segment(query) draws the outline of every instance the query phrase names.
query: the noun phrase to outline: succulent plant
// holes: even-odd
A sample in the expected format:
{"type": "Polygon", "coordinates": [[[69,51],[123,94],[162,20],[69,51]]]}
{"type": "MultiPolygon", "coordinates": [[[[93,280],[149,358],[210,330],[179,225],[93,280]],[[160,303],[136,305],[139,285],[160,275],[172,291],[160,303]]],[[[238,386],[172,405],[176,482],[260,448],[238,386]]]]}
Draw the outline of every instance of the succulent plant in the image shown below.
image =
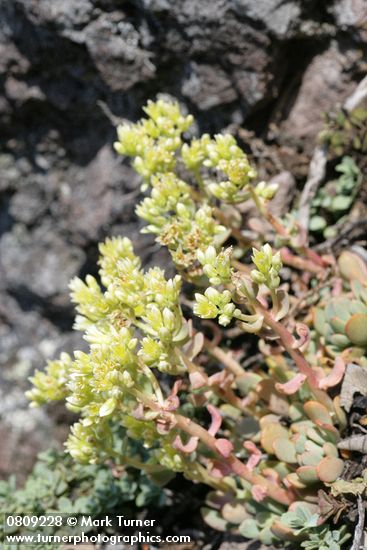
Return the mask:
{"type": "Polygon", "coordinates": [[[367,110],[363,105],[358,107],[348,113],[342,110],[326,115],[326,125],[320,136],[321,140],[325,143],[334,151],[337,156],[341,156],[347,152],[357,151],[362,153],[367,150],[367,137],[366,132],[367,110]]]}
{"type": "Polygon", "coordinates": [[[217,529],[233,531],[268,544],[278,541],[303,543],[310,534],[341,545],[345,534],[318,530],[321,517],[320,491],[325,492],[343,475],[347,450],[337,446],[348,423],[338,392],[346,368],[345,359],[366,353],[367,292],[364,285],[367,268],[355,254],[345,251],[337,264],[329,257],[321,256],[307,246],[307,237],[294,220],[276,218],[267,206],[276,191],[275,186],[256,181],[256,172],[232,135],[203,136],[185,143],[185,134],[193,118],[182,114],[177,103],[159,101],[146,106],[147,119],[119,127],[115,151],[133,157],[133,165],[143,179],[143,190],[150,193],[137,208],[137,214],[147,222],[145,230],[156,235],[157,241],[168,248],[179,273],[168,280],[159,267],[144,271],[129,239],[117,237],[100,244],[99,278],[74,279],[70,286],[77,313],[75,328],[82,331],[89,346],[88,352],[75,351],[73,358],[65,355],[32,377],[33,389],[27,393],[34,405],[65,398],[67,407],[81,416],[72,428],[66,445],[68,453],[78,462],[96,464],[108,461],[139,469],[161,484],[177,473],[211,488],[202,512],[207,523],[217,529]],[[264,242],[262,229],[249,238],[237,222],[242,218],[235,205],[248,198],[275,231],[269,242],[264,242]],[[261,355],[249,368],[241,364],[244,341],[252,351],[256,345],[256,334],[261,355]],[[231,329],[241,337],[239,349],[230,338],[231,329]],[[123,441],[117,436],[116,426],[125,428],[123,441]],[[141,441],[145,453],[137,452],[133,442],[141,441]],[[212,320],[229,329],[222,332],[212,320]],[[316,303],[313,317],[308,306],[316,303]],[[191,284],[181,287],[185,279],[191,284]],[[305,510],[301,520],[299,509],[305,510]]]}
{"type": "Polygon", "coordinates": [[[367,351],[367,287],[359,281],[365,277],[365,267],[362,262],[362,269],[358,272],[358,257],[345,251],[339,260],[339,265],[342,271],[350,277],[354,276],[359,277],[350,280],[350,291],[342,292],[338,295],[327,299],[327,303],[315,308],[313,320],[315,329],[330,356],[335,357],[340,354],[346,359],[352,357],[358,358],[364,356],[367,351]],[[353,262],[356,267],[356,274],[352,272],[353,262]]]}
{"type": "Polygon", "coordinates": [[[302,542],[300,546],[306,550],[342,550],[346,541],[347,541],[351,538],[351,534],[347,532],[347,527],[343,525],[338,529],[332,529],[328,527],[322,527],[309,533],[308,540],[302,542]]]}
{"type": "Polygon", "coordinates": [[[322,232],[324,237],[328,238],[337,234],[337,225],[343,222],[343,217],[351,207],[355,199],[360,184],[362,179],[362,174],[352,157],[344,156],[341,161],[334,169],[341,174],[337,180],[330,181],[319,189],[311,204],[310,215],[311,213],[309,228],[311,231],[322,232]]]}
{"type": "MultiPolygon", "coordinates": [[[[167,499],[163,490],[147,476],[135,469],[114,469],[109,464],[84,465],[78,464],[67,454],[51,450],[39,455],[36,463],[23,486],[17,487],[16,478],[12,477],[7,481],[0,481],[0,508],[8,514],[20,515],[77,514],[88,514],[94,519],[106,514],[112,517],[123,510],[128,510],[131,515],[143,507],[152,506],[160,508],[166,505],[167,499]]],[[[55,525],[44,528],[38,527],[38,531],[48,535],[63,536],[71,534],[69,529],[55,525]]],[[[66,547],[62,544],[56,544],[56,538],[54,543],[42,543],[31,547],[37,550],[56,550],[66,547]]],[[[0,543],[2,547],[14,550],[22,550],[23,544],[6,545],[3,539],[4,531],[0,536],[0,543]]],[[[12,536],[24,534],[21,527],[12,526],[11,531],[12,536]]],[[[85,535],[94,528],[85,526],[85,535]]]]}

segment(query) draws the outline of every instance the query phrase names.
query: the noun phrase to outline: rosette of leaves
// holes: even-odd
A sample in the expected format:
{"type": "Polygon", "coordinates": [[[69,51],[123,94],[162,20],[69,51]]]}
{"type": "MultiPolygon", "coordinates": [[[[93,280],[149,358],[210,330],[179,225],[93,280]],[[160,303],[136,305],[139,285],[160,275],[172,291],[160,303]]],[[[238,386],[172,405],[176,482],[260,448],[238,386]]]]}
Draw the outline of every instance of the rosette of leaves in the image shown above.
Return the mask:
{"type": "Polygon", "coordinates": [[[319,518],[318,514],[312,513],[311,509],[298,504],[291,511],[286,513],[281,516],[281,524],[288,527],[294,536],[302,539],[307,538],[300,543],[300,547],[309,550],[341,550],[345,542],[350,539],[351,535],[347,531],[345,524],[338,529],[334,529],[328,526],[319,524],[319,518]]]}
{"type": "MultiPolygon", "coordinates": [[[[266,416],[261,419],[261,446],[270,456],[275,455],[277,459],[288,465],[290,472],[286,477],[290,485],[301,491],[312,485],[323,483],[331,483],[340,477],[344,467],[344,462],[339,456],[337,444],[340,439],[339,432],[334,423],[340,424],[340,419],[335,412],[330,412],[325,406],[318,402],[309,400],[302,404],[293,403],[290,412],[292,423],[289,429],[280,423],[280,418],[274,415],[266,416]]],[[[308,500],[307,494],[304,500],[308,500]]]]}
{"type": "Polygon", "coordinates": [[[329,297],[321,302],[321,306],[316,307],[314,311],[314,327],[328,354],[333,357],[342,354],[346,359],[366,356],[367,348],[367,296],[366,277],[367,273],[365,263],[356,255],[349,252],[343,252],[339,259],[339,269],[347,281],[349,288],[337,296],[329,297]]]}
{"type": "MultiPolygon", "coordinates": [[[[296,502],[291,505],[290,512],[298,506],[319,521],[318,491],[338,479],[343,471],[345,464],[339,453],[337,445],[340,439],[340,430],[345,429],[346,419],[337,398],[326,406],[311,399],[312,392],[303,386],[289,395],[290,385],[286,382],[294,376],[285,363],[272,359],[269,363],[270,372],[247,373],[238,380],[238,386],[246,397],[246,404],[251,413],[251,423],[248,419],[227,421],[238,438],[235,445],[239,452],[246,452],[248,466],[268,477],[287,485],[297,496],[296,502]]],[[[284,508],[266,497],[260,487],[254,487],[242,482],[235,495],[219,491],[208,494],[207,505],[202,512],[205,520],[210,526],[222,530],[231,530],[251,539],[258,539],[264,544],[270,544],[280,540],[291,542],[307,539],[309,526],[304,525],[304,530],[295,530],[283,520],[284,508]]],[[[231,417],[231,412],[223,405],[223,413],[231,417]]],[[[319,524],[314,520],[313,527],[319,524]]]]}

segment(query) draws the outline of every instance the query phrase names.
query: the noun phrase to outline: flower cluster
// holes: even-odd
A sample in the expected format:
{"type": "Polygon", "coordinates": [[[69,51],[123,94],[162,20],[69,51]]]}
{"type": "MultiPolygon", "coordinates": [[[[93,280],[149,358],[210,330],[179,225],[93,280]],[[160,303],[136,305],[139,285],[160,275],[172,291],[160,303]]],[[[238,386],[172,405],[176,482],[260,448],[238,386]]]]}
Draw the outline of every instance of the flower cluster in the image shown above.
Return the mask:
{"type": "Polygon", "coordinates": [[[280,281],[279,272],[282,267],[282,263],[279,251],[274,255],[269,244],[266,244],[259,250],[254,249],[252,259],[257,269],[252,270],[251,275],[252,280],[259,285],[263,284],[271,289],[275,289],[279,287],[280,281]]]}
{"type": "Polygon", "coordinates": [[[182,158],[187,168],[195,172],[204,167],[210,169],[216,170],[218,175],[223,174],[228,179],[218,182],[208,180],[206,187],[209,193],[215,197],[225,202],[232,203],[240,202],[248,198],[248,187],[250,183],[257,175],[255,170],[250,164],[246,155],[237,144],[235,138],[228,134],[223,135],[219,134],[212,139],[206,134],[201,139],[192,141],[190,145],[184,144],[182,148],[182,158]]]}
{"type": "MultiPolygon", "coordinates": [[[[111,418],[124,424],[125,417],[134,417],[134,412],[141,403],[137,396],[143,394],[164,408],[165,398],[152,369],[171,374],[183,371],[185,367],[176,349],[188,340],[188,325],[183,317],[179,303],[181,280],[179,275],[167,280],[159,267],[143,272],[140,267],[140,261],[134,254],[131,242],[125,238],[113,238],[100,245],[100,277],[105,289],[102,289],[94,277],[88,275],[85,282],[76,277],[70,284],[72,298],[78,312],[75,327],[84,332],[84,336],[90,347],[89,353],[75,351],[73,360],[66,354],[62,354],[60,360],[50,362],[45,373],[38,371],[31,380],[35,387],[27,393],[34,405],[66,398],[67,404],[70,409],[81,414],[82,418],[73,428],[67,444],[68,451],[79,461],[94,462],[113,453],[113,440],[110,425],[111,418]]],[[[147,425],[155,431],[152,419],[146,418],[147,425]]]]}
{"type": "Polygon", "coordinates": [[[226,327],[231,321],[235,312],[236,307],[232,300],[232,295],[230,291],[226,290],[220,292],[215,289],[210,287],[205,291],[204,295],[197,293],[195,294],[196,302],[194,309],[194,313],[198,316],[204,319],[212,319],[219,316],[218,323],[226,327]]]}
{"type": "Polygon", "coordinates": [[[191,126],[193,119],[192,115],[183,116],[177,103],[165,101],[161,99],[156,102],[149,101],[144,110],[149,118],[145,119],[134,125],[127,123],[119,126],[117,130],[118,140],[114,145],[115,149],[119,154],[134,157],[133,166],[136,171],[148,181],[152,175],[173,170],[176,164],[175,151],[181,146],[181,134],[191,126]]]}
{"type": "Polygon", "coordinates": [[[191,196],[189,185],[172,173],[153,177],[151,181],[152,189],[151,196],[144,199],[136,210],[138,215],[149,224],[142,231],[156,234],[159,243],[167,246],[171,252],[174,262],[180,270],[194,268],[197,250],[206,247],[217,239],[219,243],[222,236],[226,236],[227,232],[225,228],[214,220],[212,208],[207,204],[197,207],[191,196]]]}
{"type": "Polygon", "coordinates": [[[256,177],[256,171],[250,164],[247,156],[238,145],[234,137],[228,134],[223,135],[219,134],[212,139],[206,133],[199,139],[193,139],[188,143],[183,143],[183,135],[192,123],[192,117],[182,115],[178,103],[160,100],[155,103],[151,102],[143,109],[148,116],[135,124],[125,124],[118,127],[118,140],[115,144],[116,151],[122,155],[134,157],[133,164],[136,171],[144,177],[144,190],[150,189],[150,196],[146,197],[137,207],[136,212],[147,224],[143,231],[155,234],[158,242],[168,247],[176,266],[190,278],[195,278],[199,275],[196,252],[205,249],[211,245],[218,248],[228,236],[228,230],[221,221],[221,215],[216,215],[214,202],[217,198],[225,203],[237,203],[247,199],[252,192],[259,200],[268,200],[275,192],[275,186],[265,186],[261,183],[253,189],[251,183],[256,177]],[[192,172],[195,182],[190,175],[189,183],[182,179],[183,167],[192,172]],[[197,187],[202,192],[197,194],[197,187]]]}
{"type": "Polygon", "coordinates": [[[228,283],[231,281],[231,275],[232,271],[231,262],[231,256],[232,252],[230,248],[221,251],[217,254],[215,247],[210,246],[204,251],[198,250],[197,257],[203,268],[204,273],[208,277],[211,284],[215,286],[228,283]]]}

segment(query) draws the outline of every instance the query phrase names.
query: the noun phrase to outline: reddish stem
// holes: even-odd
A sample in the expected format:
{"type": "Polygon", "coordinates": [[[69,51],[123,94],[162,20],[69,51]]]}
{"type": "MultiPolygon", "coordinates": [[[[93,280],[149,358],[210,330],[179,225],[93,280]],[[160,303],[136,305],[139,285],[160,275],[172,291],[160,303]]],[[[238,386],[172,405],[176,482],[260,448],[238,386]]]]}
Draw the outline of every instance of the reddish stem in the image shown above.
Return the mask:
{"type": "Polygon", "coordinates": [[[216,445],[216,439],[212,436],[203,428],[198,424],[191,420],[176,413],[174,415],[178,427],[187,433],[192,436],[196,436],[223,461],[227,465],[229,466],[233,473],[244,479],[253,485],[259,485],[266,490],[266,494],[275,501],[288,506],[292,501],[290,494],[279,486],[260,475],[252,473],[247,466],[240,461],[236,456],[232,454],[227,458],[223,458],[218,452],[216,445]]]}
{"type": "Polygon", "coordinates": [[[303,374],[305,374],[310,385],[314,389],[318,389],[318,380],[315,373],[302,354],[298,349],[293,348],[295,340],[291,333],[279,322],[275,320],[272,314],[266,309],[263,306],[257,299],[256,301],[256,308],[263,316],[266,324],[278,334],[286,350],[295,362],[299,370],[303,374]]]}
{"type": "Polygon", "coordinates": [[[207,339],[205,339],[204,344],[209,354],[216,358],[230,371],[237,377],[242,377],[245,373],[245,371],[241,365],[227,352],[227,353],[220,348],[216,346],[212,346],[210,341],[207,339]]]}
{"type": "Polygon", "coordinates": [[[325,262],[321,256],[314,251],[308,247],[304,246],[299,250],[307,257],[308,257],[311,262],[317,265],[322,268],[324,268],[328,266],[327,262],[325,262]]]}
{"type": "MultiPolygon", "coordinates": [[[[174,412],[169,413],[176,422],[176,426],[189,435],[194,437],[198,437],[203,444],[216,454],[215,455],[230,468],[233,473],[241,477],[253,485],[258,485],[265,489],[267,496],[280,503],[287,506],[293,501],[293,497],[289,492],[273,482],[258,474],[255,474],[233,454],[223,457],[219,452],[216,444],[218,440],[207,432],[208,431],[192,420],[174,412]]],[[[130,391],[134,395],[143,403],[153,411],[161,411],[159,404],[141,392],[136,390],[130,391]]]]}
{"type": "Polygon", "coordinates": [[[319,274],[323,271],[323,269],[318,262],[308,260],[299,256],[294,255],[287,247],[284,247],[280,250],[282,262],[296,269],[308,271],[312,273],[319,274]]]}

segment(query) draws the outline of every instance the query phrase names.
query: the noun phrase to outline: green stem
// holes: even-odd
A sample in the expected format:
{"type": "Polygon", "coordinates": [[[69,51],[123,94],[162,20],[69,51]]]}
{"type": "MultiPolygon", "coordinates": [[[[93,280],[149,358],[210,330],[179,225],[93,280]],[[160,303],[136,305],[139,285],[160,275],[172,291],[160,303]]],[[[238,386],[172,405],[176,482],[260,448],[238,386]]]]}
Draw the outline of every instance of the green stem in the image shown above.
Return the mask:
{"type": "Polygon", "coordinates": [[[195,477],[190,475],[190,470],[183,472],[185,476],[193,481],[199,481],[217,490],[221,491],[225,493],[232,492],[233,494],[233,487],[230,485],[223,479],[214,478],[202,464],[197,461],[193,462],[193,469],[197,469],[200,474],[200,479],[195,478],[195,477]]]}
{"type": "Polygon", "coordinates": [[[159,383],[157,379],[151,370],[147,365],[145,365],[143,361],[139,360],[139,365],[141,369],[146,376],[149,380],[151,384],[155,394],[157,398],[158,404],[163,405],[165,400],[159,383]]]}
{"type": "Polygon", "coordinates": [[[155,473],[167,470],[167,468],[159,464],[147,464],[126,455],[123,455],[111,449],[108,450],[108,455],[116,459],[116,462],[121,465],[132,467],[143,471],[147,473],[155,473]]]}
{"type": "Polygon", "coordinates": [[[195,168],[197,169],[194,169],[194,174],[200,190],[207,199],[208,195],[208,194],[206,190],[204,181],[199,168],[195,168]]]}
{"type": "Polygon", "coordinates": [[[279,302],[276,290],[272,289],[270,290],[272,303],[273,306],[272,311],[276,314],[278,313],[279,309],[279,302]]]}

